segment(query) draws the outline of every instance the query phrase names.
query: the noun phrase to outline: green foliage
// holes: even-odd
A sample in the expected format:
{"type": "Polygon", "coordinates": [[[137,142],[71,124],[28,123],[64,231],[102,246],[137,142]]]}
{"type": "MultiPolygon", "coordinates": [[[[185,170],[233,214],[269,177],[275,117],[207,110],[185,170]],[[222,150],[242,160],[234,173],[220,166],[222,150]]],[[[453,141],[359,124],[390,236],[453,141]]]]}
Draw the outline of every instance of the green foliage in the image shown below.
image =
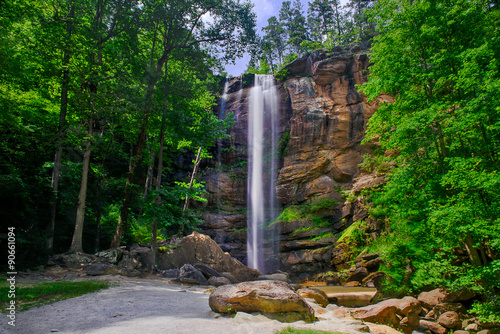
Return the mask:
{"type": "MultiPolygon", "coordinates": [[[[370,14],[380,33],[375,39],[371,57],[373,64],[369,80],[361,89],[372,99],[384,92],[393,96],[395,102],[383,104],[369,121],[367,134],[369,138],[377,138],[385,150],[397,150],[396,166],[389,171],[389,181],[381,192],[372,194],[377,214],[386,216],[391,233],[377,241],[389,265],[386,269],[395,279],[395,285],[401,290],[415,292],[430,286],[442,286],[454,289],[472,289],[487,297],[488,302],[475,304],[473,311],[483,319],[493,319],[498,306],[500,268],[498,264],[500,249],[500,173],[500,166],[497,154],[500,142],[500,46],[498,6],[491,6],[481,1],[457,1],[452,3],[421,1],[380,0],[370,14]]],[[[378,162],[367,160],[365,168],[374,168],[378,162]]]]}
{"type": "MultiPolygon", "coordinates": [[[[105,281],[82,281],[76,282],[63,281],[59,282],[37,283],[16,283],[16,294],[15,298],[18,311],[24,311],[30,308],[53,303],[57,301],[63,300],[80,296],[89,293],[96,292],[100,290],[105,289],[111,286],[111,282],[105,281]]],[[[2,312],[8,311],[7,307],[10,301],[8,294],[9,286],[5,279],[1,279],[4,282],[0,288],[0,304],[2,312]]]]}
{"type": "Polygon", "coordinates": [[[278,157],[280,158],[284,158],[287,154],[288,149],[288,145],[290,138],[290,132],[289,130],[285,132],[280,136],[280,137],[278,145],[278,157]]]}
{"type": "Polygon", "coordinates": [[[381,155],[373,154],[364,154],[362,163],[358,164],[358,167],[365,172],[370,173],[375,171],[378,175],[382,175],[388,172],[390,168],[389,159],[381,155]]]}
{"type": "Polygon", "coordinates": [[[329,215],[338,203],[338,202],[330,198],[317,198],[310,202],[299,205],[293,205],[285,208],[274,222],[285,222],[306,220],[310,219],[317,227],[321,227],[328,226],[328,219],[324,217],[329,215]]]}
{"type": "Polygon", "coordinates": [[[323,239],[335,238],[335,234],[332,232],[323,232],[316,236],[317,237],[312,238],[312,241],[315,241],[323,239]]]}
{"type": "Polygon", "coordinates": [[[326,211],[331,212],[335,207],[338,203],[337,201],[331,198],[324,197],[326,198],[320,198],[313,200],[310,204],[310,206],[309,211],[313,214],[320,214],[326,211]]]}

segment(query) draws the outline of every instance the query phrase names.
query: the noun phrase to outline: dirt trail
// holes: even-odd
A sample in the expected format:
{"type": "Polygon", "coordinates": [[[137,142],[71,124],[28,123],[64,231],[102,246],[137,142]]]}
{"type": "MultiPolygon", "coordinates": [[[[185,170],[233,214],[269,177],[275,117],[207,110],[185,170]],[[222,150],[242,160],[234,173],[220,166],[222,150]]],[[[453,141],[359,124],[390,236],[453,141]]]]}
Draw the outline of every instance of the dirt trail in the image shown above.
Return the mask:
{"type": "MultiPolygon", "coordinates": [[[[208,295],[202,287],[188,287],[156,279],[121,279],[118,286],[97,292],[35,308],[17,314],[15,328],[7,324],[8,319],[3,313],[0,323],[1,333],[38,334],[58,333],[71,334],[155,334],[159,333],[178,334],[184,333],[195,334],[223,334],[244,333],[269,334],[290,325],[247,315],[234,318],[220,317],[208,307],[208,295]]],[[[332,319],[311,324],[293,324],[294,327],[320,329],[355,334],[359,334],[362,325],[358,322],[341,319],[332,319]]]]}

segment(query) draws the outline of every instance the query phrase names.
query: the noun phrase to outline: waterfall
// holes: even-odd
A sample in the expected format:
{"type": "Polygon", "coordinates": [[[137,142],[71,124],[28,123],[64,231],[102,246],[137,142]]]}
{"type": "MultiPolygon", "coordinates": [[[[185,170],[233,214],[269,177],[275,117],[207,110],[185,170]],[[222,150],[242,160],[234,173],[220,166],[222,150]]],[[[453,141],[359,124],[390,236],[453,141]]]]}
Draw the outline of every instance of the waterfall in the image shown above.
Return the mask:
{"type": "Polygon", "coordinates": [[[248,222],[247,243],[248,265],[265,273],[270,270],[279,269],[278,248],[278,235],[275,225],[268,224],[277,218],[276,197],[275,189],[277,170],[277,140],[279,131],[278,108],[278,98],[273,76],[269,75],[255,75],[255,81],[254,86],[251,90],[249,99],[248,140],[249,161],[248,168],[248,222]]]}
{"type": "MultiPolygon", "coordinates": [[[[220,178],[222,162],[222,139],[218,138],[216,143],[217,149],[216,148],[217,156],[216,168],[217,172],[217,188],[216,197],[217,195],[216,201],[218,210],[220,210],[221,197],[220,182],[220,178]]],[[[225,118],[225,114],[227,103],[228,91],[229,85],[229,81],[226,77],[224,88],[223,95],[222,94],[218,114],[218,119],[222,120],[225,118]]]]}

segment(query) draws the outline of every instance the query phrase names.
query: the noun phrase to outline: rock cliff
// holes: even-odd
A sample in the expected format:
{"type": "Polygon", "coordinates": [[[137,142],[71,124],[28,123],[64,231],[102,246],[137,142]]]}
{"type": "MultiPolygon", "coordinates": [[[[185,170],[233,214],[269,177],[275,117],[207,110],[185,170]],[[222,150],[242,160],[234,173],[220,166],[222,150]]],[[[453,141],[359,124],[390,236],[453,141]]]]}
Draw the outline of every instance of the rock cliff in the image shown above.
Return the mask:
{"type": "MultiPolygon", "coordinates": [[[[383,177],[364,173],[357,167],[363,160],[363,154],[372,152],[376,145],[361,145],[368,119],[372,116],[380,102],[389,99],[383,96],[371,102],[355,87],[367,80],[369,61],[367,52],[355,48],[338,52],[317,51],[297,59],[285,68],[286,79],[278,84],[280,99],[280,169],[277,178],[277,196],[283,208],[302,205],[323,199],[334,205],[321,209],[322,224],[312,217],[303,217],[293,220],[281,218],[281,257],[283,269],[300,278],[322,272],[348,268],[346,251],[336,242],[342,232],[355,221],[367,220],[362,226],[365,233],[376,233],[381,227],[374,221],[369,219],[362,198],[347,204],[340,192],[353,189],[358,192],[364,188],[383,182],[383,177]]],[[[209,194],[208,208],[211,213],[205,214],[203,232],[209,235],[234,257],[245,262],[246,240],[246,217],[248,93],[252,85],[252,75],[230,80],[224,114],[233,113],[235,124],[230,130],[230,137],[219,144],[221,166],[205,170],[204,178],[209,194]]]]}

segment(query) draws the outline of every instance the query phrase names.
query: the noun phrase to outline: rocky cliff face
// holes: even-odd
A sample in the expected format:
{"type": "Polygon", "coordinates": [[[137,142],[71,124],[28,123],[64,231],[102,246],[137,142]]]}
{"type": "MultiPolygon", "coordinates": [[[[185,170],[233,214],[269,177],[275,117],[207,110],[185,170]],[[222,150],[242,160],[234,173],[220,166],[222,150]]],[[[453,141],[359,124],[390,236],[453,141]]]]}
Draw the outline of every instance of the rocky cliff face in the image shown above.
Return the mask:
{"type": "MultiPolygon", "coordinates": [[[[321,213],[329,221],[327,225],[317,226],[313,219],[281,222],[281,256],[283,269],[298,276],[310,275],[326,271],[333,271],[347,267],[342,261],[345,251],[340,251],[335,243],[341,232],[357,220],[365,219],[367,214],[362,201],[344,203],[339,191],[353,189],[360,190],[368,186],[382,182],[383,178],[363,174],[358,167],[363,155],[372,151],[373,147],[360,145],[368,119],[373,115],[380,101],[387,98],[383,97],[369,103],[364,95],[356,90],[356,85],[361,84],[367,80],[369,62],[368,53],[354,49],[346,52],[330,53],[318,51],[296,60],[287,67],[287,79],[279,84],[281,125],[280,148],[281,159],[277,185],[277,196],[283,207],[299,205],[323,198],[334,199],[339,204],[321,213]]],[[[205,215],[204,232],[209,235],[234,257],[245,262],[246,234],[246,168],[247,153],[248,95],[251,84],[251,77],[235,78],[230,83],[225,114],[234,113],[235,124],[230,131],[231,138],[222,142],[221,156],[222,166],[206,171],[204,178],[210,195],[208,207],[212,212],[205,215]]],[[[377,224],[368,222],[364,225],[366,231],[376,233],[377,224]]]]}

